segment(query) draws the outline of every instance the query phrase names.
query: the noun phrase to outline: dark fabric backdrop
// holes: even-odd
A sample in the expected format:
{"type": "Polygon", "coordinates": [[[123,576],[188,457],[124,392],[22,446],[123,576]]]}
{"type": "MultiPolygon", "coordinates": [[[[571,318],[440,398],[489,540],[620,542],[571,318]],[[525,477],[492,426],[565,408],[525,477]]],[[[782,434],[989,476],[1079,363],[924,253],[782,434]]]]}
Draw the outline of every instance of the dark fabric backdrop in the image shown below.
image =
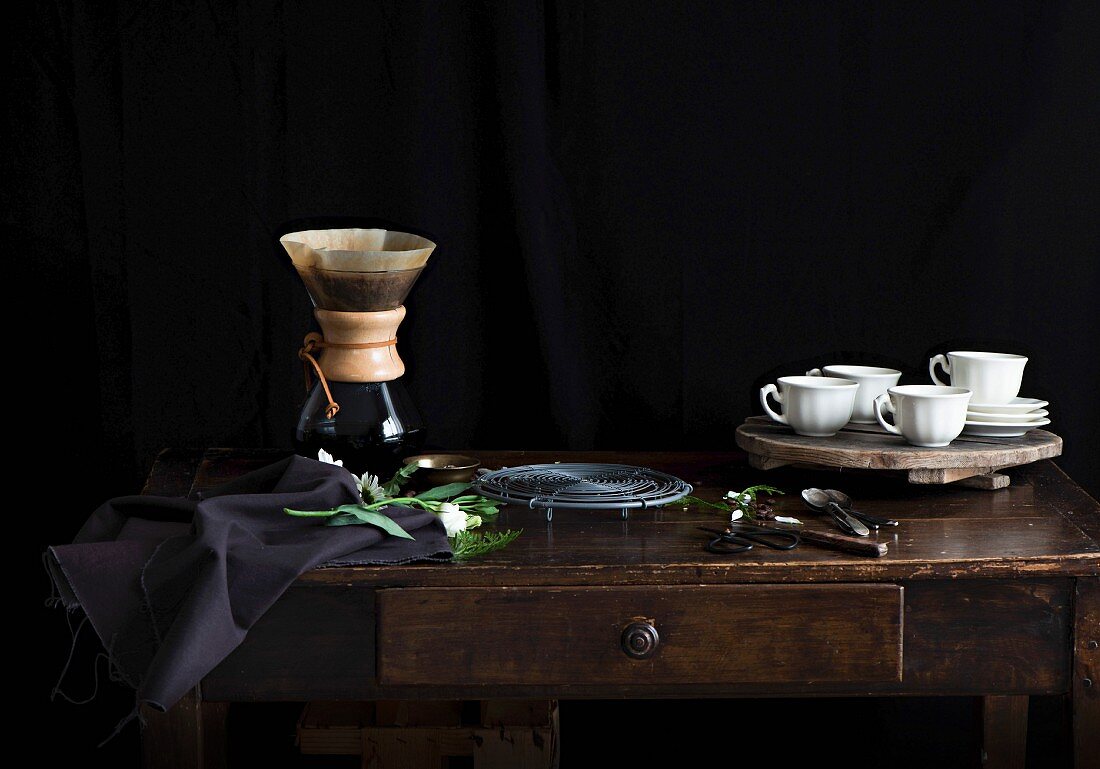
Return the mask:
{"type": "MultiPolygon", "coordinates": [[[[377,219],[425,232],[440,245],[411,299],[401,349],[433,443],[443,446],[726,447],[740,418],[754,410],[759,377],[835,360],[881,359],[921,372],[931,349],[958,344],[1029,353],[1024,394],[1048,397],[1067,446],[1064,465],[1094,489],[1098,466],[1088,433],[1097,426],[1098,148],[1095,3],[833,4],[274,2],[119,2],[35,4],[16,35],[9,100],[14,151],[8,219],[15,253],[38,268],[74,323],[74,366],[63,407],[39,416],[62,432],[115,482],[138,477],[163,445],[288,444],[302,388],[295,350],[310,322],[309,301],[274,239],[291,227],[377,219]]],[[[29,353],[43,362],[57,351],[42,345],[29,353]]]]}
{"type": "Polygon", "coordinates": [[[34,447],[89,475],[69,492],[75,503],[43,521],[43,539],[64,540],[100,497],[133,490],[161,446],[289,445],[302,385],[296,349],[310,322],[310,303],[275,238],[299,226],[387,222],[432,236],[440,247],[412,295],[400,342],[411,390],[439,447],[726,448],[765,379],[828,362],[882,361],[921,381],[927,355],[961,345],[1031,355],[1022,395],[1049,397],[1056,430],[1067,439],[1063,466],[1096,494],[1100,486],[1098,366],[1098,6],[1095,2],[833,3],[419,2],[157,2],[26,2],[10,23],[5,221],[8,257],[34,273],[8,285],[69,325],[63,340],[41,338],[34,318],[14,319],[25,394],[18,404],[34,447]]]}

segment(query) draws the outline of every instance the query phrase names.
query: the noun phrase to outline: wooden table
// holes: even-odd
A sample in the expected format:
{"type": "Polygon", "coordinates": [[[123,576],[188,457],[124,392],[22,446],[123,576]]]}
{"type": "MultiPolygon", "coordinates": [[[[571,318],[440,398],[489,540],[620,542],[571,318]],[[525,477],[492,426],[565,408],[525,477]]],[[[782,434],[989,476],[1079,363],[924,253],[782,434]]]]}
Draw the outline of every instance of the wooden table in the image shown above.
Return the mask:
{"type": "MultiPolygon", "coordinates": [[[[948,487],[922,487],[868,475],[776,470],[766,480],[792,492],[810,484],[844,488],[866,512],[900,519],[900,528],[877,536],[890,545],[886,558],[862,558],[805,545],[789,553],[761,549],[731,557],[707,554],[696,526],[720,521],[712,511],[672,509],[634,511],[625,522],[618,513],[559,510],[549,524],[541,511],[506,507],[496,526],[525,529],[519,540],[503,551],[470,563],[320,569],[304,575],[250,632],[245,642],[173,710],[149,716],[143,739],[147,766],[224,766],[226,709],[232,701],[419,699],[689,697],[860,695],[970,695],[983,697],[986,767],[1024,767],[1028,696],[1059,694],[1072,698],[1075,761],[1079,769],[1100,765],[1100,506],[1048,460],[1010,471],[1012,486],[994,493],[948,487]]],[[[567,453],[482,451],[473,453],[489,468],[558,460],[621,462],[648,466],[680,476],[706,499],[761,481],[761,474],[735,453],[567,453]]],[[[145,493],[173,495],[191,494],[279,458],[279,452],[212,449],[205,452],[165,451],[152,471],[145,493]]],[[[793,494],[780,498],[779,510],[826,528],[793,494]]]]}

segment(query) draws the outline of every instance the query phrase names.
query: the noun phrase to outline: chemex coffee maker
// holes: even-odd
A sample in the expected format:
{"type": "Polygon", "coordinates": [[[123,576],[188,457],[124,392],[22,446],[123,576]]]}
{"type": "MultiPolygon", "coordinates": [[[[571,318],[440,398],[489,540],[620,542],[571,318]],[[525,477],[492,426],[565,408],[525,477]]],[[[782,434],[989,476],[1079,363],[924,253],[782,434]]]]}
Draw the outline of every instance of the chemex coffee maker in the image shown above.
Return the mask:
{"type": "Polygon", "coordinates": [[[424,432],[420,417],[400,380],[406,369],[396,350],[397,329],[407,313],[403,303],[436,246],[433,242],[413,234],[387,230],[354,228],[292,232],[280,237],[314,304],[314,314],[323,332],[307,334],[299,353],[305,369],[307,394],[295,431],[298,452],[315,458],[320,448],[330,453],[355,473],[369,472],[386,476],[400,465],[402,457],[416,453],[423,441],[424,432]]]}

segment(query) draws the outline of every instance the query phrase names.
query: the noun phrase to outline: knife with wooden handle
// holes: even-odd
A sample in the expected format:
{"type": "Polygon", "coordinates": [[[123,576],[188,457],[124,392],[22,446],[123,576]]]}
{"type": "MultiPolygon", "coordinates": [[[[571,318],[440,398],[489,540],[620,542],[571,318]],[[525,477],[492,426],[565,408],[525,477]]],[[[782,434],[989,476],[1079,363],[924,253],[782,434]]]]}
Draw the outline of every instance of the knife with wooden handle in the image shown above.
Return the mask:
{"type": "Polygon", "coordinates": [[[797,533],[803,541],[810,542],[828,548],[863,556],[880,557],[888,553],[887,543],[871,541],[865,538],[845,536],[822,531],[810,530],[791,525],[790,530],[797,533]]]}

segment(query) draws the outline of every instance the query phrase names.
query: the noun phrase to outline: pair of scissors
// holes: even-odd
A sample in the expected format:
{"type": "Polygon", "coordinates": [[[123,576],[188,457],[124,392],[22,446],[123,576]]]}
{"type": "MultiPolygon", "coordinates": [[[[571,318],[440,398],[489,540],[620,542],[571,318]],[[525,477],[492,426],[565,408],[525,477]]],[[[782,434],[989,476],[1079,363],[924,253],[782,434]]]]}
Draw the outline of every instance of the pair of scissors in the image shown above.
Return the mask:
{"type": "Polygon", "coordinates": [[[750,551],[756,544],[776,550],[791,550],[798,546],[800,538],[796,532],[761,526],[732,523],[725,531],[703,527],[697,527],[703,531],[715,536],[705,547],[708,552],[725,555],[750,551]]]}

